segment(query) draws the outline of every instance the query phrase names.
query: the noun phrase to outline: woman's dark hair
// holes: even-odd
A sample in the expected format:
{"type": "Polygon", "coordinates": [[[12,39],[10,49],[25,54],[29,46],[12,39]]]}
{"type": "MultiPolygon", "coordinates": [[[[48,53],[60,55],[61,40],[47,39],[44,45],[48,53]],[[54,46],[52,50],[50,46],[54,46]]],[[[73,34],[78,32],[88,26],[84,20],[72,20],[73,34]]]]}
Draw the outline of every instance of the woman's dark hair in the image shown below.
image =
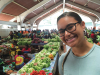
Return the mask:
{"type": "Polygon", "coordinates": [[[92,33],[94,33],[93,30],[92,33]]]}
{"type": "Polygon", "coordinates": [[[22,55],[22,52],[20,51],[18,51],[18,55],[22,55]]]}
{"type": "Polygon", "coordinates": [[[74,12],[64,12],[64,13],[60,15],[57,19],[57,24],[58,22],[61,18],[68,16],[73,17],[74,17],[76,21],[77,20],[80,24],[82,21],[81,17],[76,13],[74,12]]]}
{"type": "Polygon", "coordinates": [[[26,47],[27,50],[29,47],[29,45],[28,44],[25,45],[26,47]]]}
{"type": "Polygon", "coordinates": [[[23,31],[20,32],[23,34],[23,31]]]}
{"type": "Polygon", "coordinates": [[[18,35],[18,32],[16,32],[16,35],[18,35]]]}
{"type": "Polygon", "coordinates": [[[17,41],[15,40],[14,39],[13,44],[17,46],[17,41]]]}

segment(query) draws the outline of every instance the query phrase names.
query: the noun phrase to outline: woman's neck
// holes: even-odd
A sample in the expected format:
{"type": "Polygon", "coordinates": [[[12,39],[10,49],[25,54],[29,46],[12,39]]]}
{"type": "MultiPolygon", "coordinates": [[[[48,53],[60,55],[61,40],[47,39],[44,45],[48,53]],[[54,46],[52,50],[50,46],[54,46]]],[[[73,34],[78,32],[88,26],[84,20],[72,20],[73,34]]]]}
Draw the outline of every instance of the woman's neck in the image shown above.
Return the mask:
{"type": "Polygon", "coordinates": [[[80,57],[86,55],[90,50],[93,46],[94,45],[90,43],[85,40],[85,41],[80,44],[79,46],[75,47],[72,48],[72,52],[75,53],[73,54],[80,57]]]}

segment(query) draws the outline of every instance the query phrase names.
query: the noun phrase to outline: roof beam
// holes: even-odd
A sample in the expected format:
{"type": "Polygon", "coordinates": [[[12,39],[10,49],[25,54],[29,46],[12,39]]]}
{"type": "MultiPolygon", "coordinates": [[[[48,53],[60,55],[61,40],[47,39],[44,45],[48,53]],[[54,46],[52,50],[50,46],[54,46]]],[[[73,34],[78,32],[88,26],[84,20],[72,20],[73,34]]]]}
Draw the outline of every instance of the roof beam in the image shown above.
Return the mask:
{"type": "Polygon", "coordinates": [[[100,0],[87,0],[94,3],[100,5],[100,0]]]}
{"type": "Polygon", "coordinates": [[[90,1],[91,0],[88,0],[86,4],[83,6],[87,6],[90,1]]]}
{"type": "Polygon", "coordinates": [[[79,8],[92,13],[93,14],[95,14],[98,18],[100,21],[100,13],[97,12],[93,10],[80,5],[72,2],[70,1],[66,1],[66,3],[73,5],[77,7],[79,7],[79,8]]]}
{"type": "Polygon", "coordinates": [[[37,1],[40,2],[40,0],[37,1]]]}
{"type": "Polygon", "coordinates": [[[98,9],[94,9],[97,10],[100,8],[100,7],[96,8],[98,9]]]}
{"type": "Polygon", "coordinates": [[[27,10],[29,10],[27,8],[14,1],[13,2],[13,3],[27,10]]]}
{"type": "Polygon", "coordinates": [[[43,7],[44,11],[46,8],[44,4],[43,7]]]}
{"type": "Polygon", "coordinates": [[[64,14],[65,4],[65,0],[63,0],[63,12],[64,14]]]}
{"type": "MultiPolygon", "coordinates": [[[[99,19],[88,14],[86,14],[80,11],[73,9],[69,7],[66,7],[67,10],[76,12],[85,16],[89,17],[92,21],[93,23],[97,20],[99,19]]],[[[94,24],[93,25],[94,27],[94,24]]]]}
{"type": "Polygon", "coordinates": [[[54,8],[60,5],[61,3],[62,5],[62,1],[59,2],[47,9],[42,12],[33,18],[26,22],[26,23],[29,22],[33,22],[34,23],[36,19],[42,16],[42,15],[47,13],[54,8]]]}
{"type": "Polygon", "coordinates": [[[17,16],[9,14],[2,12],[0,12],[3,14],[16,17],[17,16]]]}
{"type": "Polygon", "coordinates": [[[34,6],[28,10],[19,15],[21,20],[20,20],[23,24],[23,21],[27,15],[31,13],[33,11],[44,5],[51,0],[43,0],[43,1],[34,6]]]}
{"type": "Polygon", "coordinates": [[[56,4],[55,0],[54,0],[54,4],[56,4]]]}
{"type": "Polygon", "coordinates": [[[0,14],[4,8],[14,0],[1,0],[0,3],[0,14]]]}
{"type": "Polygon", "coordinates": [[[44,5],[51,0],[43,0],[43,1],[34,6],[20,15],[19,15],[21,18],[22,23],[23,21],[28,14],[29,14],[33,11],[44,5]]]}
{"type": "Polygon", "coordinates": [[[75,2],[75,0],[72,1],[75,2]]]}
{"type": "Polygon", "coordinates": [[[47,17],[52,16],[50,15],[54,14],[59,11],[62,7],[60,7],[55,10],[51,12],[49,13],[51,14],[48,14],[37,20],[36,20],[35,24],[36,23],[37,26],[40,22],[42,20],[47,17]]]}
{"type": "Polygon", "coordinates": [[[38,15],[34,12],[30,12],[33,13],[36,15],[38,15]]]}

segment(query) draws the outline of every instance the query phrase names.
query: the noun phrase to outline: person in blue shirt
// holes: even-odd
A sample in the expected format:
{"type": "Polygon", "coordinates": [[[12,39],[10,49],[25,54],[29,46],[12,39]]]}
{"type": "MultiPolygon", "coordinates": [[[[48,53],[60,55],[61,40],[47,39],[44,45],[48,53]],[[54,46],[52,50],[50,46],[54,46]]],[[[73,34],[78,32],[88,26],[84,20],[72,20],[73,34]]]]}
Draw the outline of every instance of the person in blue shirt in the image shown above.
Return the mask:
{"type": "Polygon", "coordinates": [[[21,31],[18,31],[18,38],[21,38],[22,36],[23,35],[19,32],[21,31]]]}
{"type": "Polygon", "coordinates": [[[100,75],[100,59],[99,61],[100,55],[100,46],[99,46],[95,44],[90,43],[85,39],[84,35],[85,23],[77,13],[73,12],[64,12],[64,13],[60,15],[57,19],[57,25],[59,33],[60,38],[63,42],[64,43],[69,46],[71,47],[71,48],[68,53],[67,55],[67,52],[62,54],[59,59],[59,66],[58,64],[59,70],[59,74],[62,75],[100,75]],[[66,59],[65,57],[66,55],[66,59]]]}

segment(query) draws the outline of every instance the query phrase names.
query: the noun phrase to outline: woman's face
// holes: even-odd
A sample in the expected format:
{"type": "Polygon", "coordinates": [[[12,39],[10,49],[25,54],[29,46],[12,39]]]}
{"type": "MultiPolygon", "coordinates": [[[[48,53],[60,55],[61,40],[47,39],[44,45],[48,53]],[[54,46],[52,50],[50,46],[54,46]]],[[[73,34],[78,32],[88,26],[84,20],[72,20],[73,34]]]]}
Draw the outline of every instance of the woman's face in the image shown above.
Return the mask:
{"type": "MultiPolygon", "coordinates": [[[[76,30],[70,33],[71,32],[66,31],[64,32],[64,36],[60,37],[60,38],[63,42],[71,47],[75,47],[80,45],[84,40],[84,32],[83,32],[85,28],[85,24],[82,20],[81,24],[80,24],[76,22],[79,22],[72,17],[67,16],[62,18],[58,21],[57,25],[58,23],[58,30],[63,29],[65,29],[67,25],[73,23],[77,23],[76,25],[76,30]]],[[[60,32],[60,31],[59,30],[59,32],[60,32]]]]}
{"type": "Polygon", "coordinates": [[[25,50],[26,49],[29,47],[25,46],[25,50]]]}
{"type": "Polygon", "coordinates": [[[12,34],[12,31],[10,31],[10,34],[12,34]]]}

